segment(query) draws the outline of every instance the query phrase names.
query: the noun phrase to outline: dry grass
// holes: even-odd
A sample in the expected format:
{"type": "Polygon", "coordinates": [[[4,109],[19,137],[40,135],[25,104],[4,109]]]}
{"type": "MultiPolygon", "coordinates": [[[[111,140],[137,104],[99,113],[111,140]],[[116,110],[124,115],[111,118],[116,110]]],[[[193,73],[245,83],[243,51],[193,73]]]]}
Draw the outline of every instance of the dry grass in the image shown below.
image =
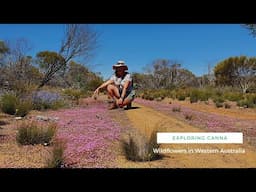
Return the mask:
{"type": "Polygon", "coordinates": [[[35,145],[30,145],[20,146],[16,141],[16,133],[17,135],[19,125],[30,120],[25,119],[16,121],[13,116],[8,115],[1,113],[0,114],[2,124],[0,131],[0,168],[44,168],[46,165],[46,160],[50,155],[52,148],[51,146],[35,145]]]}

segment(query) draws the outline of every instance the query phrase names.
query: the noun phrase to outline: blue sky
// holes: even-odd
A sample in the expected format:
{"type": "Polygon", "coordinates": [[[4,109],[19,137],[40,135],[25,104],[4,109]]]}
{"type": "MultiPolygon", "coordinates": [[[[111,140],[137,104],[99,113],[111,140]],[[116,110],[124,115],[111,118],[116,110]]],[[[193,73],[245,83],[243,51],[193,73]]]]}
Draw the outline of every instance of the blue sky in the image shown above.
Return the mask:
{"type": "MultiPolygon", "coordinates": [[[[238,24],[92,24],[91,27],[99,33],[99,47],[94,51],[94,55],[89,61],[88,65],[91,70],[95,72],[101,72],[102,76],[106,79],[113,73],[112,66],[117,60],[125,60],[129,68],[129,72],[143,72],[144,67],[157,59],[167,59],[174,60],[180,63],[182,67],[188,69],[198,76],[207,73],[209,64],[212,68],[219,62],[229,57],[244,55],[251,57],[256,56],[256,39],[249,35],[249,31],[238,24]]],[[[38,52],[43,50],[58,51],[60,46],[61,39],[63,38],[63,25],[59,24],[0,24],[0,40],[14,40],[20,38],[26,38],[32,44],[33,48],[29,54],[33,56],[38,52]]]]}

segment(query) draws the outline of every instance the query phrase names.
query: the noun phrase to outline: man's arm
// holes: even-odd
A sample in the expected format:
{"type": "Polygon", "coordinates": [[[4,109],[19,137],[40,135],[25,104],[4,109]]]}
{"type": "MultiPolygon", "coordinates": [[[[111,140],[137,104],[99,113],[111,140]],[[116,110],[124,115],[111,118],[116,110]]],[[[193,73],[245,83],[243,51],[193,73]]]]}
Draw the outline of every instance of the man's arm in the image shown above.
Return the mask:
{"type": "Polygon", "coordinates": [[[114,81],[110,79],[110,80],[107,81],[102,84],[94,91],[94,95],[97,94],[99,94],[100,89],[104,88],[105,87],[110,84],[114,83],[114,81]]]}

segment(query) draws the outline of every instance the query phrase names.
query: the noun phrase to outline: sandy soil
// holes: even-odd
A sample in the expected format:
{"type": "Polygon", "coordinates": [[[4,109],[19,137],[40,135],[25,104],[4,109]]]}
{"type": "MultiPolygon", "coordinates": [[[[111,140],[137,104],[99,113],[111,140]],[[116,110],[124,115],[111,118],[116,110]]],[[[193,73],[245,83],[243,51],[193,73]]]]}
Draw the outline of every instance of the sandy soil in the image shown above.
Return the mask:
{"type": "Polygon", "coordinates": [[[46,166],[47,161],[50,156],[51,151],[51,147],[46,147],[42,145],[33,145],[21,146],[17,144],[16,139],[17,128],[18,126],[21,122],[20,120],[14,120],[14,117],[9,115],[3,114],[1,114],[0,138],[0,168],[42,168],[46,166]]]}
{"type": "MultiPolygon", "coordinates": [[[[250,146],[245,144],[175,144],[171,145],[167,144],[162,144],[160,148],[169,148],[173,150],[178,149],[182,150],[185,149],[213,149],[211,150],[219,149],[233,149],[238,150],[239,148],[245,150],[245,153],[196,153],[192,154],[182,153],[165,153],[163,159],[150,162],[132,162],[128,161],[121,155],[118,160],[121,167],[134,168],[132,167],[151,168],[247,168],[256,167],[256,152],[255,147],[250,146]]],[[[148,135],[155,129],[163,131],[172,132],[202,132],[203,130],[192,126],[185,123],[169,116],[165,115],[150,108],[134,103],[133,106],[139,108],[125,111],[125,113],[130,121],[132,126],[136,128],[141,132],[148,135]]],[[[227,113],[230,115],[236,114],[236,110],[231,113],[227,113]]],[[[218,111],[212,110],[211,112],[216,112],[218,111]]],[[[246,118],[248,116],[242,116],[246,118]]]]}
{"type": "Polygon", "coordinates": [[[204,102],[191,103],[188,101],[180,101],[167,98],[166,98],[161,102],[167,103],[172,102],[170,103],[177,104],[188,107],[195,110],[210,113],[219,114],[231,117],[233,117],[241,119],[256,120],[256,109],[248,108],[242,108],[235,105],[235,102],[229,102],[231,106],[231,108],[230,109],[222,108],[217,108],[213,102],[211,100],[207,106],[204,102]]]}
{"type": "MultiPolygon", "coordinates": [[[[113,143],[113,147],[110,149],[116,154],[116,159],[112,159],[117,163],[117,167],[124,168],[256,168],[256,148],[246,144],[174,144],[172,145],[162,144],[160,148],[169,148],[177,153],[167,153],[163,154],[163,158],[155,161],[147,162],[134,162],[126,160],[125,156],[123,155],[120,143],[113,143]],[[178,153],[177,150],[183,150],[185,149],[214,149],[232,149],[236,150],[241,149],[246,153],[178,153]]],[[[111,118],[122,125],[122,135],[126,136],[131,130],[135,130],[146,136],[149,136],[153,130],[157,130],[169,132],[203,132],[204,130],[190,125],[169,115],[157,111],[134,102],[133,105],[133,109],[128,110],[118,109],[105,112],[110,114],[111,118]]],[[[46,160],[52,148],[39,145],[22,147],[17,145],[15,138],[19,121],[14,120],[12,116],[5,115],[1,113],[0,116],[0,168],[22,167],[29,168],[44,167],[46,160]]],[[[173,102],[200,111],[225,115],[228,117],[235,117],[243,119],[256,119],[256,111],[249,109],[240,109],[233,107],[230,109],[218,109],[212,105],[206,105],[202,103],[191,104],[186,101],[171,101],[173,102]]],[[[45,112],[33,112],[33,115],[43,115],[45,112]]],[[[99,97],[99,100],[104,100],[106,103],[107,96],[99,97]]],[[[168,99],[161,102],[170,102],[168,99]]]]}

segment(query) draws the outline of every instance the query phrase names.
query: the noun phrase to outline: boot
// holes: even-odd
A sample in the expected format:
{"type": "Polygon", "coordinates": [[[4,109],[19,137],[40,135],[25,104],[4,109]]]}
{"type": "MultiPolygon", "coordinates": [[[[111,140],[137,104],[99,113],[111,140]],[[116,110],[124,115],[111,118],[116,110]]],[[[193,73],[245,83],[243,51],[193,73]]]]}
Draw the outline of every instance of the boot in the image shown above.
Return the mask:
{"type": "Polygon", "coordinates": [[[132,107],[132,103],[130,103],[126,105],[126,109],[131,109],[132,107]]]}

